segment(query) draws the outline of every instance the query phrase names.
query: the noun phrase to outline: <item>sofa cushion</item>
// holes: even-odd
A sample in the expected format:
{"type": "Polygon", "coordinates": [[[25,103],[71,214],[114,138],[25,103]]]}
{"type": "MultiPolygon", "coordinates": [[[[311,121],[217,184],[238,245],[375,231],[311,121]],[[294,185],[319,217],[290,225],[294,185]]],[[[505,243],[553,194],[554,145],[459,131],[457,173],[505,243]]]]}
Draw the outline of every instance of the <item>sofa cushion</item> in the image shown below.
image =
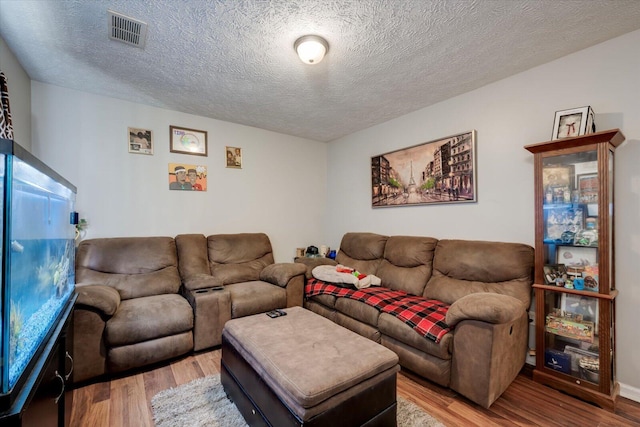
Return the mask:
{"type": "Polygon", "coordinates": [[[144,366],[180,356],[193,350],[193,336],[191,330],[183,333],[118,347],[109,348],[107,352],[108,354],[108,366],[110,372],[119,372],[135,368],[144,366]]]}
{"type": "Polygon", "coordinates": [[[377,327],[372,326],[368,325],[340,312],[336,311],[334,316],[331,320],[337,324],[346,328],[358,334],[359,335],[377,343],[381,343],[381,336],[380,332],[377,327]]]}
{"type": "MultiPolygon", "coordinates": [[[[357,290],[341,287],[313,279],[306,284],[305,291],[307,296],[327,294],[333,295],[339,298],[347,298],[360,301],[375,308],[380,311],[394,315],[409,325],[421,335],[437,342],[451,330],[444,321],[448,305],[436,300],[428,300],[422,297],[408,294],[403,291],[396,291],[382,287],[375,287],[357,290]]],[[[344,309],[349,308],[343,305],[344,309]]]]}
{"type": "Polygon", "coordinates": [[[323,305],[331,308],[335,308],[337,297],[336,297],[332,295],[314,295],[316,296],[308,297],[307,299],[318,302],[319,303],[323,305]]]}
{"type": "Polygon", "coordinates": [[[225,290],[228,290],[231,295],[231,318],[237,318],[264,312],[279,308],[286,307],[286,290],[280,286],[274,285],[261,281],[250,281],[228,285],[225,285],[225,290]]]}
{"type": "Polygon", "coordinates": [[[378,326],[378,319],[380,315],[380,311],[374,307],[356,300],[347,298],[337,298],[335,306],[336,310],[371,326],[378,326]]]}
{"type": "Polygon", "coordinates": [[[99,284],[110,286],[118,290],[123,300],[161,294],[178,293],[181,283],[177,265],[177,253],[174,239],[169,237],[132,237],[130,238],[104,238],[84,240],[79,245],[76,257],[76,283],[99,284]]]}
{"type": "MultiPolygon", "coordinates": [[[[182,234],[176,236],[175,240],[178,253],[179,263],[179,271],[184,283],[188,284],[193,276],[206,275],[210,275],[210,272],[207,248],[207,238],[201,234],[182,234]]],[[[189,286],[188,289],[198,289],[189,286]]]]}
{"type": "Polygon", "coordinates": [[[421,296],[431,275],[435,248],[438,241],[434,238],[410,236],[390,236],[387,241],[384,252],[384,257],[378,269],[376,275],[382,280],[382,286],[388,287],[394,290],[401,290],[417,296],[421,296]]]}
{"type": "Polygon", "coordinates": [[[381,313],[378,323],[378,326],[382,334],[393,338],[416,349],[444,360],[451,359],[452,346],[453,342],[453,333],[448,333],[443,336],[438,344],[433,341],[421,336],[410,326],[392,315],[385,313],[381,313]]]}
{"type": "Polygon", "coordinates": [[[523,244],[495,242],[452,240],[441,240],[437,243],[433,265],[433,274],[426,287],[423,294],[426,298],[435,299],[451,304],[466,295],[479,292],[491,292],[512,296],[520,300],[525,306],[529,308],[531,297],[532,271],[534,264],[534,252],[532,247],[523,244]]]}
{"type": "Polygon", "coordinates": [[[315,301],[311,300],[305,300],[304,304],[304,308],[314,312],[315,313],[335,322],[335,320],[337,313],[334,309],[329,308],[315,301]]]}
{"type": "Polygon", "coordinates": [[[121,346],[173,335],[189,331],[193,328],[193,311],[186,299],[176,294],[166,294],[139,298],[122,301],[116,313],[107,323],[105,331],[105,344],[109,347],[121,346]]]}
{"type": "Polygon", "coordinates": [[[336,257],[336,262],[355,269],[364,274],[375,274],[382,260],[386,244],[388,237],[372,233],[346,233],[343,237],[340,245],[340,249],[336,257]]]}
{"type": "Polygon", "coordinates": [[[226,285],[235,283],[259,280],[260,273],[266,266],[274,263],[271,244],[267,235],[263,233],[241,233],[239,234],[226,234],[212,235],[207,237],[209,263],[211,275],[226,285]]]}
{"type": "Polygon", "coordinates": [[[426,378],[430,381],[445,387],[449,386],[451,378],[451,369],[452,359],[440,359],[439,357],[433,356],[395,339],[383,334],[381,337],[381,344],[393,351],[399,356],[401,366],[410,370],[417,374],[426,378]]]}

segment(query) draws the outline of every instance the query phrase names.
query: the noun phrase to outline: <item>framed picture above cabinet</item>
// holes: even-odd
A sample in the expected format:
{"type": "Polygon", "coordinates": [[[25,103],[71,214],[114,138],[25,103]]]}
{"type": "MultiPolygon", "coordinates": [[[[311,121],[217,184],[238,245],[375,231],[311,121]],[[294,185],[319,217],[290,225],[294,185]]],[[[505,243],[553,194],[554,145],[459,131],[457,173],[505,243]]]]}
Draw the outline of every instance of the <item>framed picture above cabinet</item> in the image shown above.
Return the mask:
{"type": "Polygon", "coordinates": [[[590,106],[575,108],[556,112],[555,116],[552,140],[571,137],[575,137],[588,134],[595,132],[594,112],[590,106]]]}
{"type": "MultiPolygon", "coordinates": [[[[614,264],[615,258],[613,241],[615,221],[613,174],[615,149],[626,139],[618,129],[583,136],[555,138],[551,141],[525,146],[534,156],[535,240],[535,276],[534,280],[536,327],[536,367],[533,374],[534,380],[613,411],[620,390],[615,375],[615,305],[618,292],[615,286],[614,264]]],[[[571,114],[589,114],[585,111],[571,114]]]]}

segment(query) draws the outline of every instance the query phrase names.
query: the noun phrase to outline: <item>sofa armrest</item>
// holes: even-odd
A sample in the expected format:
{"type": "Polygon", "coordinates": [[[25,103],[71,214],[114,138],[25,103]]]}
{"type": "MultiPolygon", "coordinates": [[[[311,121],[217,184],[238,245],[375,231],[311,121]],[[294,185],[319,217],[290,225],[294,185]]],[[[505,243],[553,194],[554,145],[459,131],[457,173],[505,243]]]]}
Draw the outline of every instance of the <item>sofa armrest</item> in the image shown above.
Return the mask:
{"type": "Polygon", "coordinates": [[[320,265],[332,265],[334,266],[338,264],[335,260],[329,258],[319,257],[313,257],[315,258],[307,257],[297,257],[294,261],[295,263],[299,263],[306,266],[305,278],[308,279],[313,277],[312,270],[316,267],[320,265]]]}
{"type": "Polygon", "coordinates": [[[271,264],[265,267],[260,273],[259,279],[282,287],[287,287],[292,278],[303,275],[307,269],[303,265],[292,263],[279,263],[275,264],[271,264]]]}
{"type": "Polygon", "coordinates": [[[182,294],[192,306],[194,317],[193,339],[195,352],[221,344],[222,331],[226,322],[231,319],[231,296],[229,290],[217,290],[209,288],[210,289],[201,288],[193,290],[182,289],[182,294]]]}
{"type": "Polygon", "coordinates": [[[76,303],[76,307],[81,308],[88,308],[94,310],[107,317],[113,316],[120,304],[121,299],[118,291],[110,286],[95,284],[90,284],[86,285],[78,284],[76,290],[78,294],[78,298],[76,303]]]}
{"type": "Polygon", "coordinates": [[[448,325],[452,327],[464,320],[476,320],[486,322],[493,324],[502,324],[510,322],[521,316],[526,309],[521,301],[511,296],[487,292],[466,295],[453,303],[447,312],[445,320],[448,325]]]}
{"type": "Polygon", "coordinates": [[[185,289],[190,290],[195,290],[202,289],[211,288],[224,285],[223,284],[222,280],[209,274],[203,274],[199,273],[197,274],[193,274],[187,277],[183,281],[183,285],[185,289]]]}
{"type": "Polygon", "coordinates": [[[449,308],[445,320],[452,328],[455,324],[451,370],[450,388],[480,405],[487,408],[500,396],[517,375],[525,362],[528,339],[528,317],[524,303],[515,297],[489,292],[481,292],[467,295],[455,301],[449,308]]]}
{"type": "Polygon", "coordinates": [[[516,377],[525,363],[528,339],[528,316],[525,310],[521,310],[520,315],[511,321],[504,323],[490,323],[486,321],[467,319],[460,321],[454,329],[453,352],[452,354],[450,388],[485,408],[489,407],[506,389],[516,377]]]}
{"type": "Polygon", "coordinates": [[[286,289],[286,307],[298,306],[302,306],[303,302],[305,277],[304,274],[306,269],[305,265],[293,263],[279,263],[269,265],[262,270],[260,274],[260,280],[261,280],[286,289]]]}

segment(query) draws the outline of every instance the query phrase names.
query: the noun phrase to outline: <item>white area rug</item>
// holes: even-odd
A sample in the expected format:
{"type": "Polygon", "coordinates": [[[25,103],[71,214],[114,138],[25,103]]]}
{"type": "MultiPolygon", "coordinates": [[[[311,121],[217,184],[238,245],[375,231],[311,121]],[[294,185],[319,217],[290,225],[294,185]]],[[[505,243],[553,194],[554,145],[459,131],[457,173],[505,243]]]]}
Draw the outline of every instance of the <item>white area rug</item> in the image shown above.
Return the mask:
{"type": "MultiPolygon", "coordinates": [[[[198,379],[184,385],[162,391],[152,398],[153,415],[156,427],[247,427],[246,423],[234,404],[226,397],[218,374],[198,379]]],[[[443,425],[416,405],[398,396],[398,427],[444,427],[443,425]]]]}

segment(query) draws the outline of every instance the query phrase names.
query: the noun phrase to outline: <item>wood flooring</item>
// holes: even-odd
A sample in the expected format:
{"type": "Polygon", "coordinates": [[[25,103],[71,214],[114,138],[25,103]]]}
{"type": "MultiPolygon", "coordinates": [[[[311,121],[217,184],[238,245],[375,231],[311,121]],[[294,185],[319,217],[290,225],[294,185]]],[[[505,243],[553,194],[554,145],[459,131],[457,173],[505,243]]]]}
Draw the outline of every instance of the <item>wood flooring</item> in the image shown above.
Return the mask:
{"type": "MultiPolygon", "coordinates": [[[[398,394],[420,406],[447,426],[640,426],[640,403],[620,397],[614,414],[534,382],[529,372],[522,372],[505,392],[489,409],[485,409],[452,391],[433,384],[403,369],[398,375],[398,394]]],[[[157,367],[125,376],[83,386],[73,390],[73,401],[70,427],[154,427],[150,403],[153,396],[162,390],[184,384],[201,377],[219,373],[221,350],[215,350],[191,355],[157,367]]]]}

